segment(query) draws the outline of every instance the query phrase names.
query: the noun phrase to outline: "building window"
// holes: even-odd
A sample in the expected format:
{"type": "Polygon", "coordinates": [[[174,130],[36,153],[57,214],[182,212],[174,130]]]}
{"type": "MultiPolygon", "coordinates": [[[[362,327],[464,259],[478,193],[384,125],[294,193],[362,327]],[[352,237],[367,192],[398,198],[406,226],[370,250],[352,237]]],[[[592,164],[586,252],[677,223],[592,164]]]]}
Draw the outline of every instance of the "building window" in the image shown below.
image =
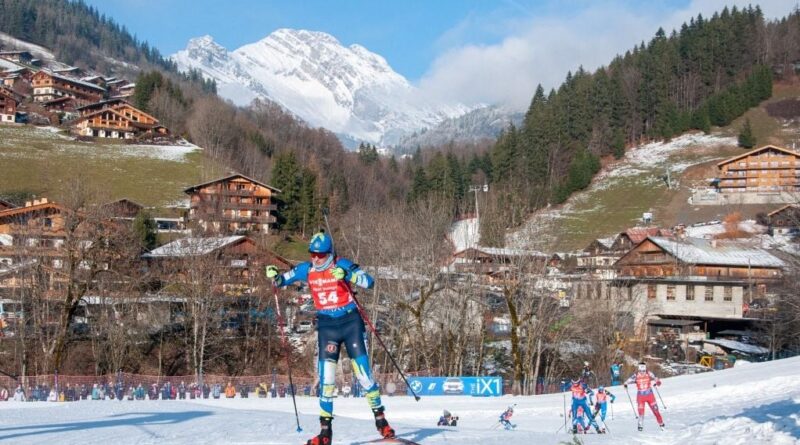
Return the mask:
{"type": "Polygon", "coordinates": [[[691,285],[687,285],[686,288],[686,301],[694,301],[695,287],[696,286],[691,285]]]}
{"type": "Polygon", "coordinates": [[[245,190],[246,188],[245,184],[237,184],[236,189],[239,190],[245,190]]]}
{"type": "Polygon", "coordinates": [[[728,301],[728,302],[732,301],[732,293],[733,287],[731,286],[725,286],[724,289],[724,301],[728,301]]]}
{"type": "Polygon", "coordinates": [[[647,297],[650,301],[651,300],[656,298],[656,285],[654,284],[648,284],[647,291],[647,297]]]}
{"type": "Polygon", "coordinates": [[[704,300],[707,301],[713,301],[713,287],[711,286],[705,286],[704,291],[704,300]]]}
{"type": "Polygon", "coordinates": [[[666,292],[666,299],[669,301],[674,301],[675,299],[675,285],[667,285],[666,292]]]}

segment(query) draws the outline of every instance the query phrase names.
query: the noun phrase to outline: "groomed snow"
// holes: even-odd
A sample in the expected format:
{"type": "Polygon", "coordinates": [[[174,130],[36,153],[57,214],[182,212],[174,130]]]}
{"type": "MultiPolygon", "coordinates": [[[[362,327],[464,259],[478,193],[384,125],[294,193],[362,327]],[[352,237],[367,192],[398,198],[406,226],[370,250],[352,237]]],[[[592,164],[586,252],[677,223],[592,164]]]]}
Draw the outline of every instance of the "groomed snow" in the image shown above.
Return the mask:
{"type": "MultiPolygon", "coordinates": [[[[296,432],[291,399],[250,399],[178,401],[84,401],[71,403],[9,402],[0,403],[0,442],[14,444],[61,444],[68,445],[109,444],[300,444],[318,431],[316,398],[298,397],[298,405],[303,433],[296,432]]],[[[618,397],[607,419],[608,435],[585,435],[580,437],[585,444],[656,444],[660,445],[713,444],[766,444],[787,445],[800,443],[800,381],[798,371],[800,357],[766,363],[748,364],[727,370],[665,379],[660,391],[668,408],[662,410],[668,430],[660,432],[648,410],[645,415],[645,432],[637,432],[633,413],[621,387],[609,388],[618,397]]],[[[556,444],[571,441],[571,436],[563,432],[563,394],[541,396],[489,398],[453,397],[425,397],[419,403],[408,397],[384,397],[387,416],[400,436],[425,444],[556,444]],[[491,428],[499,415],[511,403],[517,403],[512,421],[518,425],[516,432],[491,428]],[[439,428],[434,425],[443,408],[461,418],[457,428],[439,428]]],[[[376,437],[365,399],[339,399],[335,401],[334,444],[364,444],[376,437]]]]}

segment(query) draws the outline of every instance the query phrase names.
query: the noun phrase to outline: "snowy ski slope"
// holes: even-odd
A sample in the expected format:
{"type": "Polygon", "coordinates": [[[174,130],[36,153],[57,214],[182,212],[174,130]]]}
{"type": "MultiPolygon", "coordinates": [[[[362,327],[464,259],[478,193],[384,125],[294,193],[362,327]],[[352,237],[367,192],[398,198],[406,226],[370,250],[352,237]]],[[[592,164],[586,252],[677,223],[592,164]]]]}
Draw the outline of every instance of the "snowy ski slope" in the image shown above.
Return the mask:
{"type": "MultiPolygon", "coordinates": [[[[290,399],[249,399],[186,401],[86,401],[70,403],[0,403],[0,443],[7,444],[123,445],[128,444],[301,444],[318,430],[316,399],[299,396],[300,421],[304,431],[297,434],[290,399]]],[[[761,364],[746,364],[724,371],[665,379],[660,391],[668,408],[663,411],[668,431],[659,431],[651,415],[647,411],[644,432],[638,433],[632,411],[622,387],[609,388],[618,397],[613,407],[614,419],[607,419],[610,435],[580,435],[584,444],[749,444],[799,444],[800,437],[800,357],[761,364]]],[[[418,402],[409,397],[386,397],[387,415],[400,436],[426,444],[555,444],[572,441],[571,435],[556,431],[564,425],[562,393],[531,397],[473,398],[467,397],[427,397],[418,402]],[[518,426],[516,432],[491,428],[499,415],[511,403],[517,403],[513,420],[518,426]],[[462,420],[457,428],[436,428],[436,420],[445,407],[462,420]]],[[[376,437],[365,399],[340,399],[335,402],[334,444],[363,444],[376,437]]]]}

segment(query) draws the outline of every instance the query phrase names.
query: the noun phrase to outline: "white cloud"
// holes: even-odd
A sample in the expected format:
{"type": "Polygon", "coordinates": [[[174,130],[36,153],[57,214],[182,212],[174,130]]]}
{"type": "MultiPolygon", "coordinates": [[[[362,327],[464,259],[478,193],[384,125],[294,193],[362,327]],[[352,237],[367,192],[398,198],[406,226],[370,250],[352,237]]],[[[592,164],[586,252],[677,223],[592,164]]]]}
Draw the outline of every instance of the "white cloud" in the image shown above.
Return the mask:
{"type": "MultiPolygon", "coordinates": [[[[574,71],[581,65],[588,70],[593,70],[642,41],[648,41],[661,25],[668,33],[701,12],[705,18],[727,5],[745,7],[752,2],[745,0],[693,0],[687,7],[671,11],[635,10],[613,1],[592,4],[567,16],[543,16],[526,19],[506,19],[503,24],[510,30],[500,43],[492,45],[463,45],[454,47],[439,55],[418,84],[428,98],[449,102],[501,104],[518,109],[526,108],[538,83],[548,88],[559,86],[568,71],[574,71]]],[[[795,7],[789,0],[766,0],[759,3],[767,18],[782,17],[795,7]]],[[[482,23],[471,15],[467,20],[446,33],[440,41],[450,42],[455,36],[467,34],[466,28],[473,26],[487,27],[499,25],[482,23]]]]}

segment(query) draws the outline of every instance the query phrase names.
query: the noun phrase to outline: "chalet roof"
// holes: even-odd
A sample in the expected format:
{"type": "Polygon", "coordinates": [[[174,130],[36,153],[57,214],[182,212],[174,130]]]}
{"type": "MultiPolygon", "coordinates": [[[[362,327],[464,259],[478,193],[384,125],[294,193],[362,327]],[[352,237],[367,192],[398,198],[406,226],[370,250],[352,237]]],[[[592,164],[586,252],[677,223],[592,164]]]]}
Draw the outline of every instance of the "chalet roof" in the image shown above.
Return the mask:
{"type": "Polygon", "coordinates": [[[108,105],[119,103],[129,103],[121,98],[113,98],[97,102],[79,107],[76,110],[80,111],[90,109],[97,108],[101,108],[108,105]]]}
{"type": "Polygon", "coordinates": [[[682,262],[690,264],[719,265],[731,266],[781,268],[786,265],[783,261],[771,254],[761,249],[734,243],[721,243],[714,246],[710,240],[695,238],[680,239],[656,237],[648,237],[648,239],[682,262]]]}
{"type": "Polygon", "coordinates": [[[75,99],[74,98],[67,96],[62,96],[64,97],[59,97],[54,99],[43,102],[43,105],[47,106],[48,105],[57,104],[63,102],[73,101],[75,99]]]}
{"type": "Polygon", "coordinates": [[[769,349],[763,347],[732,340],[722,339],[704,339],[703,342],[721,347],[722,348],[733,351],[736,350],[748,354],[761,355],[769,353],[769,349]]]}
{"type": "Polygon", "coordinates": [[[647,321],[647,325],[660,326],[679,326],[681,327],[686,326],[690,326],[702,323],[700,320],[674,319],[652,319],[647,321]]]}
{"type": "Polygon", "coordinates": [[[63,211],[65,209],[63,207],[53,202],[44,203],[21,207],[17,207],[4,210],[0,211],[0,220],[9,217],[13,217],[22,214],[41,210],[52,209],[59,211],[63,211]]]}
{"type": "Polygon", "coordinates": [[[179,239],[159,247],[144,255],[145,258],[186,257],[206,255],[224,247],[237,243],[247,237],[240,235],[238,236],[204,237],[190,237],[179,239]]]}
{"type": "Polygon", "coordinates": [[[112,113],[129,122],[134,127],[142,129],[149,129],[161,127],[156,120],[156,124],[147,124],[136,121],[126,116],[119,112],[114,108],[104,108],[83,116],[77,121],[79,122],[86,121],[97,115],[105,113],[112,113]]]}
{"type": "Polygon", "coordinates": [[[277,193],[281,193],[281,190],[259,181],[238,173],[237,173],[224,177],[220,178],[210,181],[192,186],[185,189],[183,193],[190,193],[196,189],[204,187],[218,182],[222,182],[230,180],[236,178],[241,178],[252,182],[269,189],[277,193]]]}
{"type": "Polygon", "coordinates": [[[767,214],[770,218],[771,217],[784,211],[791,208],[796,208],[794,209],[800,210],[800,206],[793,204],[789,204],[781,207],[767,214]]]}
{"type": "Polygon", "coordinates": [[[77,79],[60,75],[55,72],[45,70],[39,71],[56,79],[62,80],[62,81],[80,85],[96,90],[100,92],[105,92],[105,89],[94,84],[77,79]]]}
{"type": "Polygon", "coordinates": [[[4,87],[0,86],[0,95],[2,95],[6,97],[8,97],[18,102],[23,100],[23,97],[15,92],[11,90],[4,87]]]}
{"type": "Polygon", "coordinates": [[[103,205],[105,206],[109,206],[117,204],[126,203],[132,204],[132,205],[141,209],[145,208],[144,207],[144,206],[128,198],[121,198],[107,203],[103,205]]]}
{"type": "Polygon", "coordinates": [[[734,157],[722,161],[717,164],[718,167],[731,163],[751,155],[757,153],[770,149],[776,150],[795,156],[800,157],[800,153],[795,152],[785,148],[780,147],[773,145],[766,145],[759,148],[755,149],[734,157]]]}
{"type": "Polygon", "coordinates": [[[471,247],[455,253],[455,256],[462,257],[468,257],[477,254],[482,254],[486,256],[524,257],[537,257],[550,258],[547,254],[534,250],[530,250],[506,248],[484,247],[471,247]]]}
{"type": "Polygon", "coordinates": [[[620,234],[620,236],[625,235],[631,240],[634,245],[638,244],[649,237],[655,236],[666,237],[671,237],[672,233],[669,229],[665,229],[656,227],[636,227],[628,229],[624,232],[620,234]]]}
{"type": "Polygon", "coordinates": [[[16,208],[16,206],[10,202],[0,198],[0,205],[1,205],[10,209],[11,208],[16,208]]]}
{"type": "Polygon", "coordinates": [[[26,54],[30,56],[32,56],[32,55],[29,51],[21,50],[7,50],[3,51],[0,51],[0,55],[21,55],[26,54]]]}

